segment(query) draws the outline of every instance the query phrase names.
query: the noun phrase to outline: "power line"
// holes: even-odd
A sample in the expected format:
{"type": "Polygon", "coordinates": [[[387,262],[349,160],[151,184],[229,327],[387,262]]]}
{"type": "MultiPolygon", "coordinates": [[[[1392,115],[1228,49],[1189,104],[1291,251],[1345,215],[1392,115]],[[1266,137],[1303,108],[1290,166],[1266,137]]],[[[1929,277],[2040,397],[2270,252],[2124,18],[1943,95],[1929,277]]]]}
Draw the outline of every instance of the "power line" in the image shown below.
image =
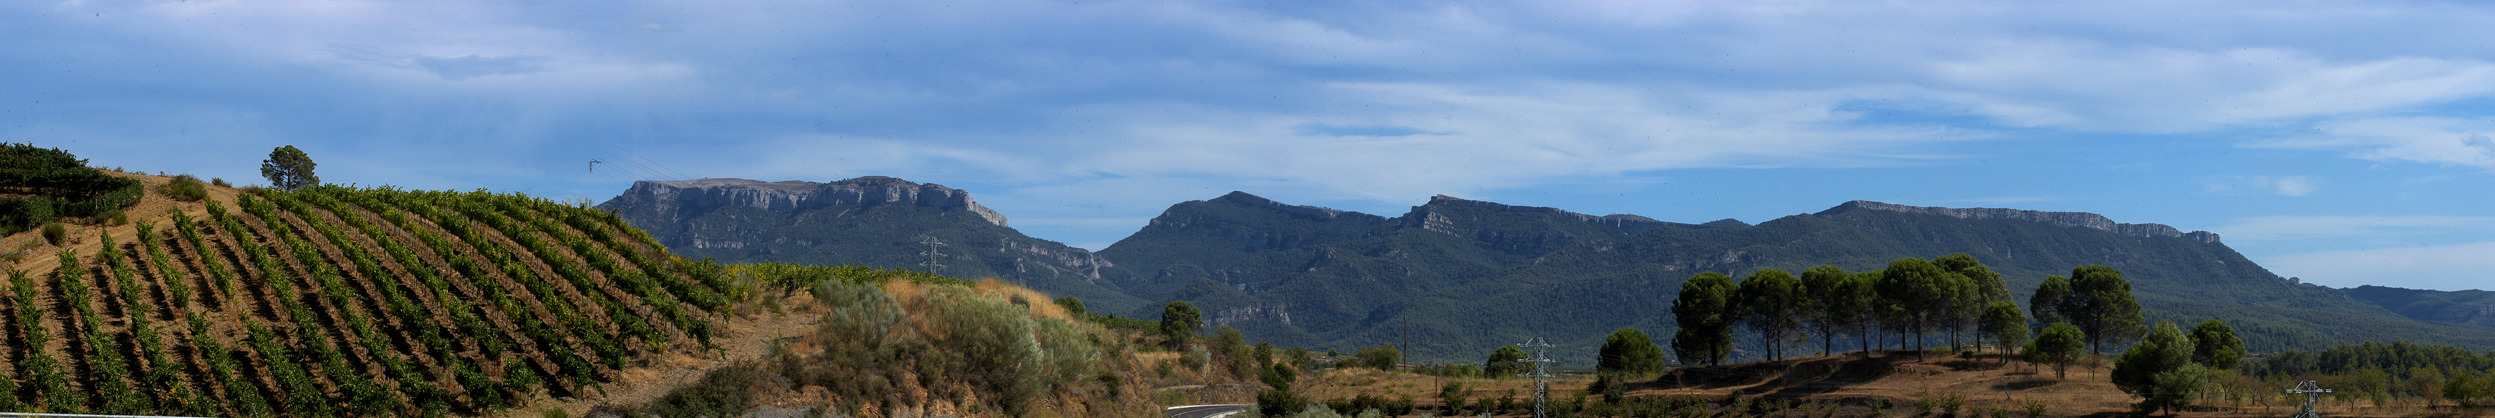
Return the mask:
{"type": "Polygon", "coordinates": [[[625,149],[621,151],[630,155],[646,163],[651,166],[656,167],[657,171],[668,175],[679,180],[692,178],[691,176],[685,175],[655,161],[630,150],[625,149]]]}

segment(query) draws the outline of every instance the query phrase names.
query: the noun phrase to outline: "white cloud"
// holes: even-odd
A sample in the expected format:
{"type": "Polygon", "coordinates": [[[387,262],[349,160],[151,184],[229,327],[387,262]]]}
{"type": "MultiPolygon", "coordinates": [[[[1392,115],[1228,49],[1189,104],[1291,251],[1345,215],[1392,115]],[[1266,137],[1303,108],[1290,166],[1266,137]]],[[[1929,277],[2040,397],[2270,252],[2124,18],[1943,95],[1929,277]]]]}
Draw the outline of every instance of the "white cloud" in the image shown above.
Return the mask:
{"type": "Polygon", "coordinates": [[[2480,242],[2446,246],[2428,246],[2289,254],[2256,261],[2280,275],[2303,278],[2307,282],[2336,287],[2352,287],[2369,284],[2444,290],[2489,289],[2488,275],[2495,270],[2495,242],[2480,242]]]}
{"type": "Polygon", "coordinates": [[[2437,234],[2470,231],[2495,231],[2495,217],[2447,216],[2259,216],[2238,219],[2233,224],[2215,229],[2231,242],[2249,242],[2306,239],[2348,239],[2366,237],[2437,234]]]}
{"type": "Polygon", "coordinates": [[[2258,141],[2245,144],[2250,147],[2343,150],[2352,157],[2377,161],[2403,161],[2451,166],[2464,166],[2495,170],[2495,141],[2488,140],[2487,135],[2495,132],[2495,119],[2433,116],[2359,118],[2319,123],[2312,135],[2258,141]]]}
{"type": "Polygon", "coordinates": [[[2310,176],[2288,176],[2238,175],[2204,179],[2203,195],[2234,196],[2257,195],[2302,196],[2309,195],[2319,187],[2317,178],[2310,176]]]}

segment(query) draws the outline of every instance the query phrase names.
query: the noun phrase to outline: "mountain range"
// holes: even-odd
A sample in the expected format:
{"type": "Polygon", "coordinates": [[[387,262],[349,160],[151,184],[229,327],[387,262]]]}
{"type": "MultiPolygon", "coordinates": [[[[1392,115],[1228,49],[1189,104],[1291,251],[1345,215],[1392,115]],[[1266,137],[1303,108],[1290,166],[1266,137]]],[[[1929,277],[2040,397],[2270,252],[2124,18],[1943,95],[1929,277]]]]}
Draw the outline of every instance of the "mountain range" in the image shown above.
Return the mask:
{"type": "Polygon", "coordinates": [[[1283,203],[1242,192],[1173,205],[1139,231],[1096,253],[1021,234],[1002,215],[979,205],[961,190],[885,177],[864,177],[828,183],[718,179],[640,182],[601,206],[649,232],[676,253],[725,261],[773,261],[935,269],[943,275],[1000,278],[1087,302],[1096,311],[1151,318],[1167,300],[1186,300],[1204,310],[1209,323],[1239,328],[1252,340],[1339,351],[1386,343],[1402,345],[1414,361],[1475,361],[1496,346],[1542,336],[1562,346],[1562,361],[1590,362],[1593,347],[1615,328],[1632,327],[1663,337],[1674,327],[1668,307],[1682,280],[1702,271],[1742,276],[1768,267],[1795,272],[1824,263],[1853,271],[1877,270],[1896,258],[1968,253],[2002,275],[2020,302],[2048,275],[2065,275],[2074,267],[2100,263],[2124,272],[2152,321],[2221,318],[2235,326],[2254,350],[2312,349],[2345,342],[2402,340],[2473,347],[2495,347],[2495,332],[2482,318],[2453,316],[2487,300],[2483,295],[2427,291],[2399,293],[2333,289],[2277,276],[2230,249],[2213,233],[2149,224],[2118,223],[2091,213],[1925,207],[1853,200],[1820,212],[1786,216],[1754,225],[1731,219],[1691,224],[1627,215],[1594,215],[1441,196],[1394,217],[1283,203]]]}

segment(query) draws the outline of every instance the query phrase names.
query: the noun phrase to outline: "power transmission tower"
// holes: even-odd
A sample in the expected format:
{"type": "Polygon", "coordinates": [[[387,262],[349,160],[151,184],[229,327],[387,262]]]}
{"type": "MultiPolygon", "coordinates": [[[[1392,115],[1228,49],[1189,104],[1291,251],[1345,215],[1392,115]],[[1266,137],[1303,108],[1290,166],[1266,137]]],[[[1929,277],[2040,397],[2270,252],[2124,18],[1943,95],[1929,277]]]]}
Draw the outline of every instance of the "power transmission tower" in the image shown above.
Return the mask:
{"type": "Polygon", "coordinates": [[[930,274],[934,274],[941,268],[946,266],[938,263],[938,258],[943,255],[940,251],[940,247],[946,245],[936,238],[930,235],[922,235],[922,243],[927,245],[928,249],[921,254],[928,257],[927,261],[922,264],[922,269],[930,274]]]}
{"type": "Polygon", "coordinates": [[[1548,343],[1541,337],[1536,337],[1526,343],[1518,344],[1522,348],[1532,350],[1532,358],[1523,361],[1534,363],[1534,369],[1530,372],[1519,376],[1534,378],[1535,418],[1541,418],[1547,417],[1545,410],[1547,403],[1547,384],[1545,379],[1554,376],[1547,372],[1547,364],[1556,361],[1546,356],[1547,349],[1555,346],[1548,343]]]}
{"type": "Polygon", "coordinates": [[[2304,394],[2306,398],[2301,411],[2293,418],[2318,418],[2319,414],[2315,411],[2316,405],[2316,397],[2321,393],[2330,393],[2334,391],[2328,389],[2320,388],[2315,381],[2306,380],[2300,382],[2296,388],[2285,390],[2290,394],[2304,394]]]}

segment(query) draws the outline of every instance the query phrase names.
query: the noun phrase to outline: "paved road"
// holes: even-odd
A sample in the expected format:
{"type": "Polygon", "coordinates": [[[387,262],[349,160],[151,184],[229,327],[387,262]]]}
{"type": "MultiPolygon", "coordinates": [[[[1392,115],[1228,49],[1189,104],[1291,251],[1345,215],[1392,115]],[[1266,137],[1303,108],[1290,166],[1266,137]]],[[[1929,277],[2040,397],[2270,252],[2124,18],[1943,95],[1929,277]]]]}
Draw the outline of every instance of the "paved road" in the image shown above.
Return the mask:
{"type": "Polygon", "coordinates": [[[1250,405],[1191,405],[1165,408],[1165,416],[1172,418],[1223,418],[1245,410],[1250,405]]]}

